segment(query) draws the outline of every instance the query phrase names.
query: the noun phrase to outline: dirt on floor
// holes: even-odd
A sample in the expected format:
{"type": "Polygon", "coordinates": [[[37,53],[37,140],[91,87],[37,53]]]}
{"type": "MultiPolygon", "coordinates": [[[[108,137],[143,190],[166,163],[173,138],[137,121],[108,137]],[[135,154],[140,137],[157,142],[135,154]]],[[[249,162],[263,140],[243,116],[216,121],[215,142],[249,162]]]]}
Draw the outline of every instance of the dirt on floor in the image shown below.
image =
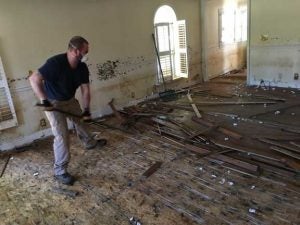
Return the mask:
{"type": "MultiPolygon", "coordinates": [[[[53,178],[53,166],[52,137],[43,140],[39,140],[16,152],[2,154],[0,160],[0,172],[7,162],[7,166],[0,180],[0,225],[69,225],[73,224],[96,225],[128,225],[132,217],[143,225],[250,224],[300,224],[300,208],[299,167],[300,139],[299,135],[300,123],[300,90],[265,87],[246,87],[244,77],[234,75],[215,79],[208,83],[193,86],[193,100],[205,118],[219,125],[210,129],[191,122],[191,118],[194,114],[193,110],[175,109],[169,112],[164,110],[164,116],[169,115],[179,123],[184,123],[191,130],[202,134],[188,140],[184,134],[178,133],[179,137],[162,135],[167,129],[158,124],[155,132],[144,120],[134,120],[131,130],[120,125],[115,118],[107,118],[105,122],[90,125],[90,130],[99,136],[108,140],[108,145],[101,148],[87,151],[82,146],[75,134],[71,134],[71,161],[69,165],[69,172],[76,176],[77,181],[71,186],[60,185],[53,178]],[[216,159],[211,155],[200,155],[186,148],[187,144],[209,149],[218,149],[214,144],[229,143],[237,145],[242,143],[252,152],[229,152],[222,154],[257,166],[258,172],[253,173],[216,159]],[[283,141],[279,143],[292,145],[295,151],[276,152],[270,149],[270,145],[256,139],[283,141]],[[237,141],[218,130],[221,125],[243,136],[237,141]],[[142,175],[157,162],[162,162],[161,166],[153,170],[150,176],[142,175]],[[255,163],[249,155],[262,158],[255,163]],[[251,102],[263,101],[268,103],[254,104],[245,104],[251,102]],[[222,104],[226,102],[234,102],[242,104],[222,104]]],[[[179,106],[191,106],[184,93],[174,102],[163,103],[179,106]]]]}

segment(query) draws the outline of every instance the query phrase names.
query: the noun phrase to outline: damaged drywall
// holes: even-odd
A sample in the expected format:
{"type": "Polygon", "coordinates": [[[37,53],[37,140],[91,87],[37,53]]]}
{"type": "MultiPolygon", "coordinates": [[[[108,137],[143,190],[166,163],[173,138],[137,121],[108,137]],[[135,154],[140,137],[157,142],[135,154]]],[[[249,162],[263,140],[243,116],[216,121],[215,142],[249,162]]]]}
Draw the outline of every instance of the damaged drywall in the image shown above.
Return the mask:
{"type": "Polygon", "coordinates": [[[252,46],[250,66],[251,70],[250,85],[257,85],[263,80],[268,86],[289,87],[299,88],[300,86],[299,78],[297,78],[297,74],[299,74],[300,68],[300,45],[282,46],[252,46]]]}
{"type": "Polygon", "coordinates": [[[273,0],[271,8],[269,1],[265,0],[259,1],[251,1],[250,16],[251,20],[250,33],[250,58],[249,70],[250,72],[248,82],[251,85],[258,85],[262,82],[269,86],[287,87],[300,88],[300,82],[299,78],[300,68],[300,25],[295,20],[299,14],[300,2],[297,0],[283,1],[285,0],[273,0]]]}

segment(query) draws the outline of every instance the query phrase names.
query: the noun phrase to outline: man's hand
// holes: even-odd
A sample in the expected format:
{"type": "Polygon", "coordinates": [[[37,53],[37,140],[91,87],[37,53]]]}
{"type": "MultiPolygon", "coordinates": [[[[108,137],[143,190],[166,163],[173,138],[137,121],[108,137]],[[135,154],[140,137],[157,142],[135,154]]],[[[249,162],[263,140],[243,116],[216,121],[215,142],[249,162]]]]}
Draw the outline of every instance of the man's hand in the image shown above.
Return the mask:
{"type": "Polygon", "coordinates": [[[82,116],[83,121],[86,122],[90,122],[91,120],[91,114],[88,108],[85,108],[81,116],[82,116]]]}
{"type": "Polygon", "coordinates": [[[43,107],[43,111],[53,111],[54,109],[53,105],[48,101],[50,100],[45,99],[43,100],[41,100],[41,102],[36,104],[37,106],[42,107],[43,107]]]}

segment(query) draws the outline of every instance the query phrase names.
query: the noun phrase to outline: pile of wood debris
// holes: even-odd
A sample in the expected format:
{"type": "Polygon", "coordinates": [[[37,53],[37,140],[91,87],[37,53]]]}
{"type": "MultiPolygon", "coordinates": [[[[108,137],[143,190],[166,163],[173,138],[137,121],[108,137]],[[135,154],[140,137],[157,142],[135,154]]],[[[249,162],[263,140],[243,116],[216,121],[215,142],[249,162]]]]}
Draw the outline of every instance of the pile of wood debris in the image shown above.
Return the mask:
{"type": "Polygon", "coordinates": [[[115,114],[124,128],[147,135],[157,135],[165,139],[165,141],[179,146],[186,151],[196,153],[198,157],[205,158],[224,167],[252,176],[259,176],[267,171],[280,179],[289,178],[298,178],[300,166],[300,128],[296,113],[300,114],[299,94],[296,90],[289,93],[284,89],[273,90],[271,94],[260,88],[248,88],[234,85],[244,95],[238,94],[233,95],[226,93],[215,93],[211,90],[200,86],[189,87],[175,92],[178,97],[177,101],[164,102],[162,98],[143,102],[136,106],[129,107],[119,112],[114,110],[115,114]],[[278,114],[282,115],[280,119],[285,119],[285,123],[274,119],[278,114]],[[288,99],[282,98],[282,93],[287,95],[288,99]],[[240,112],[232,114],[228,110],[240,112]],[[208,97],[215,100],[208,101],[208,97]],[[288,112],[291,108],[294,112],[288,112]]]}

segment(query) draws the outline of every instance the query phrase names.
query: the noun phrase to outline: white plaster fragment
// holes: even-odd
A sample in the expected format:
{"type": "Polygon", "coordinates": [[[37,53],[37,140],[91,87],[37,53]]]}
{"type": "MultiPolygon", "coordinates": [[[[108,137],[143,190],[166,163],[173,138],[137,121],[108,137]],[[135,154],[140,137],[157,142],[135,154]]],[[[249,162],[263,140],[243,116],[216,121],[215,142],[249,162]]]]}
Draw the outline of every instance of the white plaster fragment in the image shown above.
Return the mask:
{"type": "Polygon", "coordinates": [[[222,178],[220,182],[218,183],[223,184],[224,184],[226,180],[224,179],[226,178],[222,178]]]}
{"type": "Polygon", "coordinates": [[[234,182],[230,181],[227,183],[231,186],[235,185],[234,184],[234,182]]]}
{"type": "Polygon", "coordinates": [[[256,210],[252,208],[249,208],[248,212],[249,210],[249,213],[256,213],[256,210]]]}
{"type": "Polygon", "coordinates": [[[204,171],[203,167],[197,167],[197,170],[202,171],[204,171]]]}

